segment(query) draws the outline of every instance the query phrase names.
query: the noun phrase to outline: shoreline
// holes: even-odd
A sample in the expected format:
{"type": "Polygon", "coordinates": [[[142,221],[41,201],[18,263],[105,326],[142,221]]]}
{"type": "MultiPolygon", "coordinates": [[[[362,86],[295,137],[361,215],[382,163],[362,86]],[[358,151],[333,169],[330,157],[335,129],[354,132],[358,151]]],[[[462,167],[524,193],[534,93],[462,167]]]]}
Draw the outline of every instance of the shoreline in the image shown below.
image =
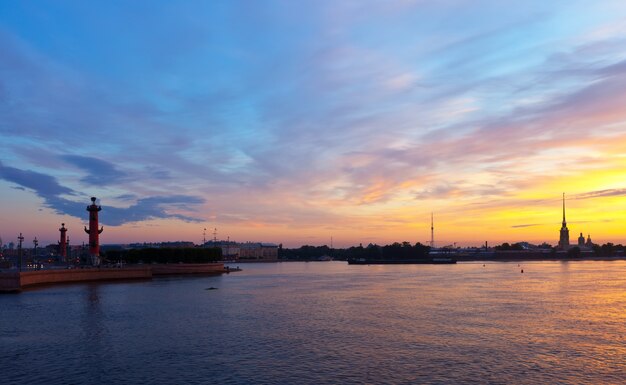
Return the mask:
{"type": "Polygon", "coordinates": [[[60,284],[101,281],[106,282],[137,280],[151,280],[153,276],[186,275],[217,275],[239,271],[241,269],[225,268],[223,263],[194,264],[167,264],[133,265],[117,268],[96,268],[52,269],[21,271],[0,271],[0,293],[18,293],[27,288],[60,284]]]}
{"type": "MultiPolygon", "coordinates": [[[[570,258],[563,256],[554,257],[546,256],[509,256],[503,257],[501,256],[495,257],[475,256],[447,254],[441,254],[435,258],[449,258],[454,259],[458,262],[475,262],[479,261],[490,262],[509,262],[532,261],[560,261],[564,262],[571,261],[626,261],[626,256],[600,257],[595,257],[587,256],[570,258]]],[[[335,259],[328,261],[322,261],[314,259],[306,260],[285,259],[285,260],[277,259],[279,260],[252,261],[226,261],[226,264],[261,263],[305,262],[310,263],[317,262],[347,262],[347,259],[335,259]]]]}
{"type": "Polygon", "coordinates": [[[459,262],[472,262],[476,261],[501,262],[512,262],[535,261],[553,261],[558,262],[581,261],[621,261],[626,260],[626,256],[604,257],[593,257],[589,256],[579,257],[573,257],[559,256],[555,257],[547,256],[505,256],[507,257],[500,256],[493,258],[488,258],[477,256],[455,256],[451,255],[450,257],[455,259],[459,262]]]}

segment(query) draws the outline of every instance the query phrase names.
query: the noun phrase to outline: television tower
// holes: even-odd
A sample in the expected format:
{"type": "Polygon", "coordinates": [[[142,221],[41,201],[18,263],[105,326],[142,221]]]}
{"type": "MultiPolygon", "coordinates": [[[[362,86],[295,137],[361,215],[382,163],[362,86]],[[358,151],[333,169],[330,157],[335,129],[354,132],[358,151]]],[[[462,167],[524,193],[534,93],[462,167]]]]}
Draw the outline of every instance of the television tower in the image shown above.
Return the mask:
{"type": "Polygon", "coordinates": [[[434,240],[434,225],[433,214],[431,211],[431,234],[430,247],[433,248],[435,247],[434,240]]]}

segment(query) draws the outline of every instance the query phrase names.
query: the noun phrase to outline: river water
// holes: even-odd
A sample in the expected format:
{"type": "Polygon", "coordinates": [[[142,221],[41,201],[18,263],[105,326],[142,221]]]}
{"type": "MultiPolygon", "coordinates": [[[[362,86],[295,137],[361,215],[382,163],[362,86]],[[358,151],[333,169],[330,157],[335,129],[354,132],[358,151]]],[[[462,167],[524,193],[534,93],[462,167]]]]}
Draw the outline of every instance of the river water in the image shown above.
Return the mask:
{"type": "Polygon", "coordinates": [[[139,282],[78,284],[41,288],[0,297],[0,384],[452,384],[613,384],[626,383],[626,261],[598,262],[485,263],[460,263],[456,265],[424,265],[350,266],[343,262],[241,264],[243,271],[217,277],[163,278],[139,282]]]}

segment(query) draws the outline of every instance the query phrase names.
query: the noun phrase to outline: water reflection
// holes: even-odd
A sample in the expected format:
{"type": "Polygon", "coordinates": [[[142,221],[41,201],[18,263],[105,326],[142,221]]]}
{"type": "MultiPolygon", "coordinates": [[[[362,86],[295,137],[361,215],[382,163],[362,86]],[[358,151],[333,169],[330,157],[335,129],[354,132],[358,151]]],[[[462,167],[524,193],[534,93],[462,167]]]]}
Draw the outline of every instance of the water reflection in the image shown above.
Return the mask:
{"type": "MultiPolygon", "coordinates": [[[[626,262],[591,263],[490,263],[431,266],[349,266],[338,262],[244,265],[242,272],[226,276],[165,279],[129,284],[98,284],[58,288],[17,296],[21,301],[8,300],[0,335],[8,356],[26,362],[36,361],[47,376],[45,383],[194,383],[266,384],[403,383],[621,383],[626,369],[626,292],[626,262]],[[20,338],[5,339],[8,324],[20,324],[20,338]],[[52,325],[72,325],[76,328],[55,330],[47,336],[43,330],[52,325]],[[24,329],[32,330],[36,338],[28,339],[24,329]],[[212,286],[219,290],[204,290],[212,286]]],[[[24,365],[20,380],[24,383],[44,383],[24,365]]]]}
{"type": "Polygon", "coordinates": [[[96,383],[100,383],[101,378],[100,374],[104,372],[106,367],[103,362],[108,359],[109,354],[106,348],[107,344],[107,326],[102,307],[100,295],[101,285],[96,283],[86,284],[84,296],[84,300],[85,310],[83,314],[82,329],[83,350],[81,363],[88,369],[85,374],[89,382],[96,383]]]}

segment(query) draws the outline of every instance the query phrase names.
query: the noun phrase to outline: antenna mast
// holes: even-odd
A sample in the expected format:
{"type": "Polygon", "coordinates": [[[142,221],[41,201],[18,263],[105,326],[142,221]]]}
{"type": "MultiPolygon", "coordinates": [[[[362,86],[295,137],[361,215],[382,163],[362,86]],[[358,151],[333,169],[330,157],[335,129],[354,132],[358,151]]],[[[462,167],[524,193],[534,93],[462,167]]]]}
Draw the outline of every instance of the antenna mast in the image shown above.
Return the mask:
{"type": "Polygon", "coordinates": [[[434,248],[434,225],[433,214],[431,211],[431,237],[430,244],[431,248],[434,248]]]}

